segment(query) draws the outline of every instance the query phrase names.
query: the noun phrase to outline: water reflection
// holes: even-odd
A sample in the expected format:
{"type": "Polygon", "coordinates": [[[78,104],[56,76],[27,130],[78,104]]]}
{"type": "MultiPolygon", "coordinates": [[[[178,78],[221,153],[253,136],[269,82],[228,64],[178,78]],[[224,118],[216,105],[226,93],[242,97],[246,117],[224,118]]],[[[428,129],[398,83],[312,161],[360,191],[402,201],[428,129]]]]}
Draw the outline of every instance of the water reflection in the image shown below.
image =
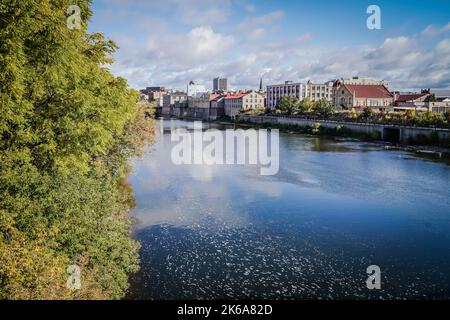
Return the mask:
{"type": "Polygon", "coordinates": [[[425,161],[400,151],[385,151],[382,146],[354,141],[339,141],[293,134],[280,134],[280,170],[277,176],[260,176],[256,166],[175,166],[170,162],[171,142],[167,128],[194,124],[180,121],[165,122],[157,144],[134,163],[135,170],[130,179],[138,203],[133,213],[140,222],[135,236],[141,243],[141,271],[133,277],[128,298],[166,299],[248,298],[385,298],[450,297],[450,199],[450,170],[446,164],[425,161]],[[383,273],[382,291],[369,291],[365,285],[365,269],[371,264],[379,264],[383,273]]]}

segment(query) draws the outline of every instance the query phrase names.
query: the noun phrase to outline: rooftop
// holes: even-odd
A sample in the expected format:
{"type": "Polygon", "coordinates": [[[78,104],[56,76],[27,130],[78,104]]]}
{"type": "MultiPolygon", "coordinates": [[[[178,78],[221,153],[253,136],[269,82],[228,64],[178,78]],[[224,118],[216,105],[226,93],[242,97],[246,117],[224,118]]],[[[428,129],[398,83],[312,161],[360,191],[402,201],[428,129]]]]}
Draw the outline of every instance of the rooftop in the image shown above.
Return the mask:
{"type": "Polygon", "coordinates": [[[401,94],[397,97],[396,101],[401,102],[413,101],[421,98],[428,95],[428,93],[410,93],[408,94],[401,94]]]}
{"type": "Polygon", "coordinates": [[[344,84],[344,85],[351,93],[355,95],[356,98],[392,98],[393,96],[391,92],[383,85],[356,85],[344,84]]]}

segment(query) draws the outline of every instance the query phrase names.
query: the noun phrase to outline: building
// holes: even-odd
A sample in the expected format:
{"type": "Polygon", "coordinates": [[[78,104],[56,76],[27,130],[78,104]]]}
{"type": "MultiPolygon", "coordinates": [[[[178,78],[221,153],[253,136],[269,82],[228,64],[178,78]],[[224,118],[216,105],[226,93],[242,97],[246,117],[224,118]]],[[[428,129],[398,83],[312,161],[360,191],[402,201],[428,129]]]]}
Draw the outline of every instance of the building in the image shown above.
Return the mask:
{"type": "Polygon", "coordinates": [[[207,92],[207,91],[204,85],[200,85],[193,82],[195,81],[190,81],[188,85],[187,86],[187,95],[188,97],[192,97],[196,96],[201,95],[207,92]]]}
{"type": "Polygon", "coordinates": [[[148,95],[148,101],[151,102],[156,102],[156,107],[158,108],[162,108],[163,104],[163,96],[166,92],[166,88],[161,86],[154,86],[152,87],[147,87],[147,88],[140,91],[141,93],[146,95],[147,97],[148,95]]]}
{"type": "Polygon", "coordinates": [[[149,103],[150,102],[156,102],[156,108],[162,108],[163,106],[163,96],[166,92],[166,88],[161,86],[154,86],[150,87],[145,88],[147,89],[140,90],[141,94],[147,95],[149,103]]]}
{"type": "Polygon", "coordinates": [[[211,102],[215,99],[220,96],[220,94],[212,93],[203,93],[192,97],[188,97],[188,103],[187,116],[188,118],[206,120],[210,120],[210,112],[211,102]]]}
{"type": "Polygon", "coordinates": [[[188,99],[188,107],[191,108],[198,108],[209,109],[210,105],[210,95],[212,94],[206,93],[202,93],[204,94],[199,94],[195,96],[189,96],[188,99]]]}
{"type": "Polygon", "coordinates": [[[210,110],[209,119],[213,121],[225,115],[225,95],[221,94],[210,100],[210,110]]]}
{"type": "Polygon", "coordinates": [[[437,89],[433,90],[430,90],[430,92],[433,96],[435,101],[430,101],[428,105],[428,110],[431,111],[438,113],[450,113],[450,89],[437,89]]]}
{"type": "Polygon", "coordinates": [[[188,103],[187,98],[186,100],[180,101],[175,101],[173,109],[173,116],[177,117],[178,118],[183,118],[187,117],[188,112],[188,103]]]}
{"type": "Polygon", "coordinates": [[[323,84],[316,84],[309,82],[307,83],[306,88],[306,96],[314,102],[316,102],[322,99],[324,99],[328,101],[333,101],[333,82],[330,81],[323,84]]]}
{"type": "Polygon", "coordinates": [[[227,78],[218,77],[213,79],[213,91],[216,92],[226,92],[228,89],[227,82],[227,78]]]}
{"type": "Polygon", "coordinates": [[[392,109],[394,102],[394,95],[383,85],[364,85],[342,84],[336,91],[337,108],[347,109],[356,108],[366,108],[368,107],[382,111],[389,109],[392,109]]]}
{"type": "Polygon", "coordinates": [[[355,77],[345,79],[343,78],[337,80],[340,84],[359,85],[382,85],[388,88],[390,83],[386,80],[377,80],[366,77],[359,77],[357,76],[355,77]]]}
{"type": "Polygon", "coordinates": [[[224,98],[224,114],[234,119],[241,111],[260,108],[264,108],[264,95],[258,92],[252,91],[247,92],[240,92],[227,94],[224,98]]]}
{"type": "Polygon", "coordinates": [[[431,101],[427,103],[428,110],[434,112],[443,114],[446,113],[450,113],[450,97],[439,97],[434,100],[436,101],[431,101]]]}
{"type": "Polygon", "coordinates": [[[180,103],[187,100],[187,94],[183,92],[179,91],[175,91],[173,92],[169,92],[165,94],[164,94],[163,98],[162,115],[165,116],[170,116],[174,115],[174,110],[175,104],[176,102],[180,102],[180,103]]]}
{"type": "Polygon", "coordinates": [[[422,111],[426,111],[429,109],[425,102],[429,101],[431,95],[429,90],[422,90],[421,93],[414,93],[410,92],[406,93],[394,92],[394,111],[405,111],[409,110],[422,111]]]}
{"type": "Polygon", "coordinates": [[[271,85],[267,86],[267,107],[275,110],[280,100],[284,96],[291,96],[301,100],[308,98],[315,102],[321,99],[325,99],[330,102],[333,101],[333,83],[332,81],[321,84],[316,84],[311,82],[305,83],[294,83],[291,81],[287,81],[283,84],[275,85],[271,85]]]}
{"type": "Polygon", "coordinates": [[[389,82],[386,80],[378,80],[366,77],[361,77],[355,76],[355,77],[344,79],[346,78],[342,78],[335,80],[334,79],[333,86],[333,95],[332,93],[333,98],[332,100],[335,106],[339,108],[340,104],[338,100],[337,99],[337,90],[340,86],[344,84],[351,85],[381,85],[387,87],[385,88],[389,88],[389,82]]]}
{"type": "Polygon", "coordinates": [[[164,92],[166,91],[165,87],[159,86],[155,86],[151,87],[146,87],[146,89],[144,89],[140,90],[141,93],[149,95],[151,92],[164,92]]]}

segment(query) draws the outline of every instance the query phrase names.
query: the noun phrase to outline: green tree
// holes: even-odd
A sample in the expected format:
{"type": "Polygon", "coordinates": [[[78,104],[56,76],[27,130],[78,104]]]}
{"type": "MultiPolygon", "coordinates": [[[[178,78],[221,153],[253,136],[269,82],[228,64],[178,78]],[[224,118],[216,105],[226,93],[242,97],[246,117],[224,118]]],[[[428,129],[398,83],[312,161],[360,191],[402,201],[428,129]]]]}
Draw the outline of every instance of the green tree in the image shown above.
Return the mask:
{"type": "Polygon", "coordinates": [[[444,114],[444,116],[448,123],[449,122],[450,124],[450,111],[446,111],[444,114]]]}
{"type": "Polygon", "coordinates": [[[303,113],[306,112],[310,112],[313,110],[314,106],[314,104],[312,100],[308,97],[304,98],[299,104],[299,111],[303,113]]]}
{"type": "Polygon", "coordinates": [[[292,115],[298,112],[299,108],[299,100],[294,97],[290,96],[283,96],[280,100],[278,104],[278,109],[282,114],[291,115],[292,115]]]}
{"type": "Polygon", "coordinates": [[[436,96],[433,92],[433,94],[430,94],[427,100],[429,102],[435,102],[436,100],[436,96]]]}
{"type": "Polygon", "coordinates": [[[318,101],[314,103],[314,108],[313,110],[315,114],[321,117],[326,118],[327,118],[335,114],[336,110],[335,106],[330,102],[323,98],[318,101]]]}
{"type": "Polygon", "coordinates": [[[128,172],[127,158],[140,152],[142,145],[152,140],[154,123],[143,116],[150,111],[145,103],[137,104],[138,93],[128,88],[126,81],[111,74],[107,69],[117,45],[99,33],[88,34],[86,30],[91,13],[89,8],[91,1],[79,0],[77,4],[81,10],[81,29],[68,29],[67,24],[67,8],[74,3],[70,0],[53,0],[29,1],[3,0],[0,4],[0,207],[0,298],[7,299],[121,298],[125,291],[129,274],[138,268],[138,245],[131,237],[132,227],[129,212],[133,204],[131,189],[123,182],[128,172]],[[68,265],[76,263],[82,269],[82,288],[78,291],[71,291],[66,287],[68,265]]]}

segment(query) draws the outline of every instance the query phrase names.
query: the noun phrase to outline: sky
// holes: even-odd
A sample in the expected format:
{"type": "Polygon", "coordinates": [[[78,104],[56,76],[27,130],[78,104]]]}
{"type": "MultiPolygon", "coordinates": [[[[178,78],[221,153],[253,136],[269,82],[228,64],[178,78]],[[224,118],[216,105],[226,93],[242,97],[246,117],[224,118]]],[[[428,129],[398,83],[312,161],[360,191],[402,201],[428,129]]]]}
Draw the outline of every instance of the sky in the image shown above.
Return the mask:
{"type": "Polygon", "coordinates": [[[219,76],[227,77],[230,89],[257,89],[262,76],[264,85],[282,83],[288,80],[298,82],[308,81],[321,82],[343,77],[364,76],[390,81],[392,90],[415,90],[423,88],[450,88],[450,0],[418,1],[410,0],[382,1],[340,0],[317,0],[313,1],[293,0],[93,0],[92,15],[88,32],[101,32],[118,44],[119,49],[114,56],[115,62],[110,68],[114,74],[126,78],[131,86],[137,89],[153,86],[162,86],[175,89],[184,89],[190,80],[203,84],[211,90],[213,78],[219,76]],[[370,15],[366,9],[371,5],[378,5],[381,11],[381,30],[368,29],[366,22],[370,15]]]}

